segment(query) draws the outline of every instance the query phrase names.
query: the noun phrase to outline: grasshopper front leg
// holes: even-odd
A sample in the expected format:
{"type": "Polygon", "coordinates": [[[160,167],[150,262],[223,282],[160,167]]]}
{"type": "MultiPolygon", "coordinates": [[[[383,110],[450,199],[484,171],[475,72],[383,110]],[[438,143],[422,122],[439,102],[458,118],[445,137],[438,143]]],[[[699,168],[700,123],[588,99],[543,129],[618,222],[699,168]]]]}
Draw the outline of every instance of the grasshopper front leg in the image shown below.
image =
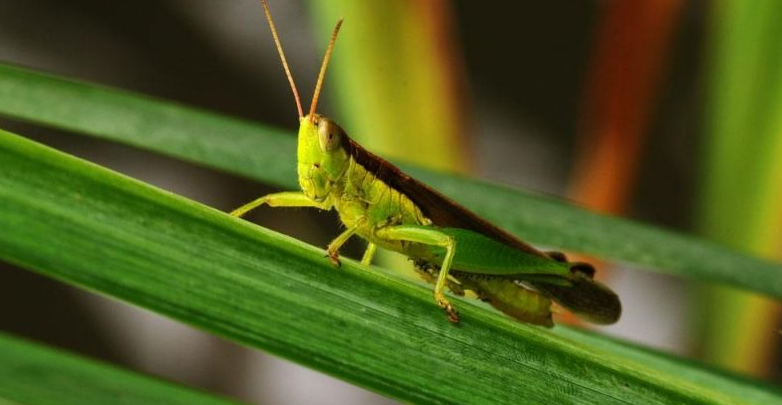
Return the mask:
{"type": "Polygon", "coordinates": [[[396,225],[382,227],[376,230],[374,235],[378,238],[390,241],[406,241],[415,242],[427,245],[443,247],[446,251],[434,288],[434,298],[438,305],[445,310],[450,321],[455,323],[459,321],[458,313],[445,296],[444,290],[448,280],[448,274],[452,264],[455,252],[455,240],[451,236],[432,228],[424,228],[417,226],[396,225]]]}
{"type": "Polygon", "coordinates": [[[328,210],[332,207],[329,199],[323,202],[317,202],[310,199],[302,192],[280,192],[263,196],[232,211],[229,215],[236,217],[241,217],[254,209],[266,204],[272,207],[310,207],[328,210]]]}

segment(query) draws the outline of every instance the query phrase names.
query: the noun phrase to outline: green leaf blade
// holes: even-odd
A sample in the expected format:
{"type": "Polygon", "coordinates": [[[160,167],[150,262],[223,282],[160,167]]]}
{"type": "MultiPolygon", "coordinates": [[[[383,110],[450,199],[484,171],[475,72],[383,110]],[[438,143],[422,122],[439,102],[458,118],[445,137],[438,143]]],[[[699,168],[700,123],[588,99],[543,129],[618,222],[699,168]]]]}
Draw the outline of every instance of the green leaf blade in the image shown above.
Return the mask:
{"type": "Polygon", "coordinates": [[[266,181],[291,187],[295,185],[295,162],[274,158],[279,155],[290,156],[295,155],[295,139],[278,130],[263,128],[259,131],[257,125],[140,95],[117,91],[109,88],[30,71],[19,67],[0,64],[0,113],[9,117],[33,123],[39,123],[147,149],[192,162],[206,164],[232,173],[249,176],[262,171],[266,181]],[[192,134],[201,134],[196,139],[192,134]]]}
{"type": "Polygon", "coordinates": [[[238,403],[163,381],[137,374],[25,341],[0,333],[0,404],[73,405],[110,404],[123,405],[159,404],[184,405],[237,405],[238,403]]]}
{"type": "Polygon", "coordinates": [[[0,257],[58,279],[148,308],[243,343],[263,349],[396,398],[415,403],[515,404],[520,402],[592,404],[663,403],[745,403],[745,392],[753,389],[765,404],[781,402],[777,394],[711,374],[709,384],[687,379],[686,366],[679,365],[676,375],[617,355],[609,341],[601,349],[532,326],[520,324],[459,299],[463,320],[459,326],[451,325],[432,301],[430,288],[411,284],[385,272],[370,271],[347,260],[337,271],[323,257],[323,251],[179,197],[7,133],[0,133],[0,225],[9,231],[0,233],[0,257]]]}
{"type": "MultiPolygon", "coordinates": [[[[121,91],[68,80],[0,64],[0,114],[132,145],[273,184],[285,189],[296,189],[295,168],[295,139],[281,131],[121,91]]],[[[481,181],[404,166],[405,170],[494,223],[531,243],[586,253],[605,258],[636,264],[659,271],[705,281],[727,284],[782,299],[782,266],[707,241],[618,218],[607,217],[554,199],[481,181]]]]}

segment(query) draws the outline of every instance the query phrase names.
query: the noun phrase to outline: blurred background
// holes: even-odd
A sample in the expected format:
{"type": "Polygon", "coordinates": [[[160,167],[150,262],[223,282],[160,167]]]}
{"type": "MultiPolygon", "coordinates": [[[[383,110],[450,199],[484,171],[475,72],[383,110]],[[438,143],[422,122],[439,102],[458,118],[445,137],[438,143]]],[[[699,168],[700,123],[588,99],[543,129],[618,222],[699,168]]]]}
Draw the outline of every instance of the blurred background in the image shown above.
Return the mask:
{"type": "MultiPolygon", "coordinates": [[[[393,0],[271,1],[272,11],[303,100],[309,100],[325,45],[336,19],[346,17],[318,110],[333,117],[360,143],[393,161],[408,161],[557,196],[597,210],[700,236],[776,261],[782,257],[782,40],[782,3],[772,0],[643,0],[482,2],[393,0]]],[[[1,0],[0,5],[0,61],[124,89],[283,128],[294,136],[297,124],[295,107],[258,0],[165,0],[107,1],[1,0]]],[[[392,401],[282,360],[238,346],[161,317],[0,263],[0,329],[147,373],[260,404],[384,404],[392,401]]],[[[770,300],[725,288],[601,262],[599,275],[618,291],[624,302],[623,319],[603,332],[741,373],[780,383],[780,306],[770,300]]],[[[0,118],[0,126],[226,211],[274,189],[238,178],[124,146],[0,118]]],[[[248,219],[323,247],[339,232],[336,217],[302,210],[260,210],[248,219]]],[[[363,245],[354,243],[345,254],[357,256],[363,245]]]]}

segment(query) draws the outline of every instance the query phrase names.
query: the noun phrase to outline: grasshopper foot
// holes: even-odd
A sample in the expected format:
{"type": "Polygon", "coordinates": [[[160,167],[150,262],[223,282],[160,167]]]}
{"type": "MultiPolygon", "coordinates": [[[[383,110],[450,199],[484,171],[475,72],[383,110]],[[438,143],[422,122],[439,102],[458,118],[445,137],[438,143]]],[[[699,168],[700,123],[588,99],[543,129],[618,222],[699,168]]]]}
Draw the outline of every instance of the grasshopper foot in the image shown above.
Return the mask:
{"type": "Polygon", "coordinates": [[[455,324],[459,322],[459,314],[453,306],[453,305],[449,303],[445,308],[446,314],[450,322],[451,322],[455,324]]]}
{"type": "Polygon", "coordinates": [[[328,257],[333,265],[337,267],[341,267],[341,262],[339,258],[339,254],[337,251],[333,251],[327,250],[327,254],[326,257],[328,257]]]}
{"type": "Polygon", "coordinates": [[[455,323],[459,323],[459,316],[458,312],[452,304],[442,295],[438,295],[436,294],[435,298],[439,306],[444,309],[448,318],[450,322],[455,323]]]}

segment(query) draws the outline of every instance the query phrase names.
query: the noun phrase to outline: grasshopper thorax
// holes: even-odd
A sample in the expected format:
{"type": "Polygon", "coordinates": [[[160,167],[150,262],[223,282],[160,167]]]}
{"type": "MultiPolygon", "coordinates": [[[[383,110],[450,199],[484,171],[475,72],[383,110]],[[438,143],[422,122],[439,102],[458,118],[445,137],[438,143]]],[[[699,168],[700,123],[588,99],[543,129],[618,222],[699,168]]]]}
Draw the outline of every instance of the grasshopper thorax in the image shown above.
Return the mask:
{"type": "Polygon", "coordinates": [[[344,131],[333,121],[317,114],[312,114],[301,118],[298,136],[298,176],[300,185],[306,196],[315,201],[324,201],[339,183],[349,164],[349,154],[345,146],[349,141],[344,131]]]}

